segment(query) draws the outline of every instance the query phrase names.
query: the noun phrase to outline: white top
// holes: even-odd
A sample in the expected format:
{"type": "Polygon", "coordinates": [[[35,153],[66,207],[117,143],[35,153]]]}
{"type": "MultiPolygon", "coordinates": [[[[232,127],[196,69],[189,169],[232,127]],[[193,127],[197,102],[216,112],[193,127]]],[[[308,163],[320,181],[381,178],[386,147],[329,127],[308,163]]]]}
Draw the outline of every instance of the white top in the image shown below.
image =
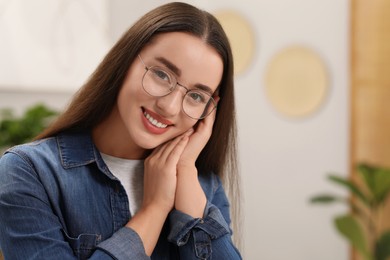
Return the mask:
{"type": "Polygon", "coordinates": [[[101,153],[101,155],[104,161],[113,175],[118,178],[125,190],[129,201],[129,209],[132,216],[138,211],[142,203],[143,197],[143,188],[144,166],[144,160],[132,160],[115,157],[101,153]]]}

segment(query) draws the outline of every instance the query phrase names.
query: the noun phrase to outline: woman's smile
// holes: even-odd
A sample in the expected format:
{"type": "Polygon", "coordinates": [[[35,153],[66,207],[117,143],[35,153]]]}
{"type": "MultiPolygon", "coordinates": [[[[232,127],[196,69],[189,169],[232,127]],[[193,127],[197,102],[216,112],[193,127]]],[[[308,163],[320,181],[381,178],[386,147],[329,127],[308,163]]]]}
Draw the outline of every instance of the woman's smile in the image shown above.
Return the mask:
{"type": "Polygon", "coordinates": [[[169,127],[173,125],[170,121],[165,119],[159,115],[145,108],[142,108],[142,120],[145,127],[148,131],[154,134],[162,134],[166,132],[169,128],[169,127]]]}

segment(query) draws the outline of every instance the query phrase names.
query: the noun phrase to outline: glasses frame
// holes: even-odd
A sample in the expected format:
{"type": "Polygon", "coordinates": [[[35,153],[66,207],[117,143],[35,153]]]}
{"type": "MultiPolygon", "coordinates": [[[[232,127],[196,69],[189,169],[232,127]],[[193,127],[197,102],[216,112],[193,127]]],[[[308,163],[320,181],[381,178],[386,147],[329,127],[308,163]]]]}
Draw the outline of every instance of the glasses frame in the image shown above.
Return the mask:
{"type": "MultiPolygon", "coordinates": [[[[206,92],[202,90],[199,90],[205,92],[206,94],[210,96],[209,102],[208,100],[207,103],[212,102],[211,107],[212,105],[212,109],[208,108],[210,111],[206,113],[201,114],[205,116],[198,117],[200,118],[193,117],[187,114],[187,113],[184,109],[184,101],[186,96],[190,93],[194,91],[200,91],[196,89],[190,89],[187,87],[178,82],[178,81],[175,75],[169,71],[169,69],[158,66],[147,66],[140,55],[139,53],[138,56],[145,69],[145,72],[142,78],[142,87],[145,92],[149,95],[155,97],[163,97],[167,96],[173,92],[176,88],[178,86],[179,86],[185,89],[185,93],[183,96],[181,106],[181,110],[189,117],[196,120],[200,120],[205,118],[208,116],[216,109],[217,105],[212,95],[210,95],[206,92]],[[172,87],[168,93],[163,95],[154,95],[149,93],[145,88],[144,83],[144,79],[146,75],[151,69],[157,67],[163,69],[163,71],[169,75],[173,82],[172,87]]],[[[205,110],[206,110],[209,105],[206,105],[205,110]]]]}

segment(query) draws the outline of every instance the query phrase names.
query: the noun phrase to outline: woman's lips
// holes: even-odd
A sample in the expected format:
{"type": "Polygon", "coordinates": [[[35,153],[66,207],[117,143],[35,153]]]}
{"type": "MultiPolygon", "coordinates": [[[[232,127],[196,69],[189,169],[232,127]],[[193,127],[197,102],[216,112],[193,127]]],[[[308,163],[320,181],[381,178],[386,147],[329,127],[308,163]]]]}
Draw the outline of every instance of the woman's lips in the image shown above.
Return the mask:
{"type": "Polygon", "coordinates": [[[159,122],[162,122],[160,123],[165,124],[169,126],[169,125],[173,125],[174,124],[170,121],[165,119],[159,115],[145,108],[143,108],[143,112],[150,115],[151,117],[159,122]]]}
{"type": "Polygon", "coordinates": [[[144,108],[142,110],[142,121],[146,129],[150,132],[154,134],[161,134],[167,131],[169,127],[173,125],[170,121],[163,118],[157,114],[151,111],[144,108]]]}

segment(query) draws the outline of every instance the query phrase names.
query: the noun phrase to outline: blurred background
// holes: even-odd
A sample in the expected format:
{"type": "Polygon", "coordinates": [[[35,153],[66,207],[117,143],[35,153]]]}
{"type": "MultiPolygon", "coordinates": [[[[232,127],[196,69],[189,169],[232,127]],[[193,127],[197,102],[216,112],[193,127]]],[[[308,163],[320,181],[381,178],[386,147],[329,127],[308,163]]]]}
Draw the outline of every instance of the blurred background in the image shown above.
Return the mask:
{"type": "MultiPolygon", "coordinates": [[[[347,197],[347,192],[331,185],[326,179],[327,173],[335,173],[342,177],[355,177],[355,164],[364,161],[384,166],[390,166],[390,111],[388,104],[390,93],[390,2],[386,0],[242,0],[185,1],[215,14],[226,30],[231,41],[235,60],[235,76],[239,135],[239,159],[242,177],[244,226],[242,226],[244,259],[298,260],[305,259],[328,260],[359,259],[333,227],[333,217],[350,211],[347,206],[318,207],[308,202],[312,196],[327,191],[347,197]]],[[[10,109],[15,117],[22,116],[28,108],[40,103],[56,111],[63,111],[72,96],[93,71],[105,54],[127,28],[145,12],[169,1],[127,0],[0,0],[0,109],[10,109]]]]}

